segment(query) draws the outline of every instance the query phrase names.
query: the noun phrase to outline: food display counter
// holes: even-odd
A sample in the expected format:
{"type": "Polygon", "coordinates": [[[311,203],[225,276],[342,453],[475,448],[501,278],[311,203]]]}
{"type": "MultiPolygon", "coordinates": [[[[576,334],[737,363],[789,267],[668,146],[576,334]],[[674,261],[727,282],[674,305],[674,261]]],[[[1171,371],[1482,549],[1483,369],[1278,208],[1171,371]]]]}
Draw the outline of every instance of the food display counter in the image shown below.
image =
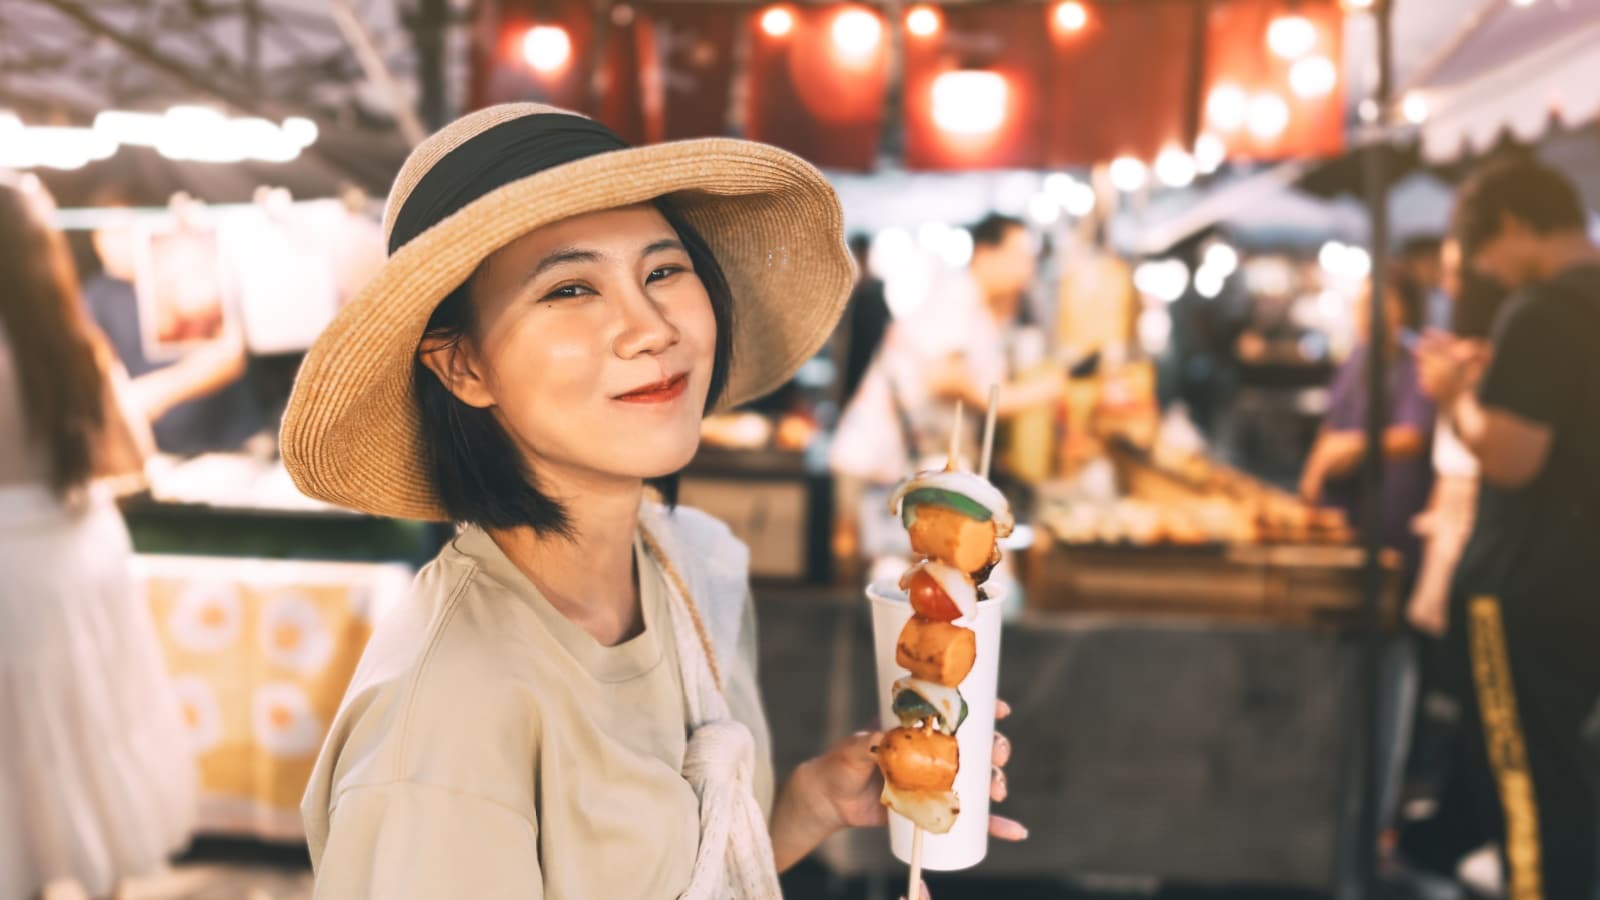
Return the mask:
{"type": "Polygon", "coordinates": [[[133,572],[149,609],[197,757],[200,802],[197,828],[201,833],[291,842],[304,840],[299,804],[320,746],[374,626],[388,608],[405,597],[413,576],[410,567],[399,563],[355,563],[167,555],[137,555],[133,572]]]}
{"type": "Polygon", "coordinates": [[[826,470],[804,451],[767,446],[744,448],[704,445],[680,478],[679,503],[700,509],[722,520],[750,549],[751,578],[757,582],[820,583],[829,580],[833,566],[829,537],[832,497],[831,480],[826,470]]]}
{"type": "Polygon", "coordinates": [[[352,512],[305,497],[295,489],[281,463],[245,454],[216,453],[185,460],[161,459],[150,465],[148,490],[122,498],[120,504],[138,553],[367,562],[400,562],[416,568],[428,562],[452,533],[448,525],[379,518],[352,512]]]}
{"type": "Polygon", "coordinates": [[[120,501],[135,546],[134,575],[147,605],[196,751],[200,792],[199,833],[293,843],[304,839],[298,806],[319,748],[375,623],[386,609],[405,597],[416,567],[430,559],[449,534],[448,527],[359,515],[308,499],[295,490],[280,463],[245,454],[209,454],[186,460],[158,459],[149,468],[148,489],[120,501]]]}

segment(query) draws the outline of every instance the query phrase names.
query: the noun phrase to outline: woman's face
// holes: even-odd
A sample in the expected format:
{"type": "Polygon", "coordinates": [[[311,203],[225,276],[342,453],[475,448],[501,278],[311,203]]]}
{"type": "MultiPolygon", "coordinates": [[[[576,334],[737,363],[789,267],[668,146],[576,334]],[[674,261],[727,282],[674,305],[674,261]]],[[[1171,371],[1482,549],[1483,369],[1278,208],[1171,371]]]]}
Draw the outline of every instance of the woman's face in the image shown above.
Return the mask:
{"type": "Polygon", "coordinates": [[[477,325],[452,362],[424,347],[426,362],[438,373],[446,365],[445,382],[463,403],[490,408],[540,476],[542,489],[573,488],[587,481],[660,477],[683,468],[696,450],[715,355],[716,325],[709,297],[674,229],[653,206],[639,205],[580,216],[532,231],[490,256],[470,285],[477,325]]]}

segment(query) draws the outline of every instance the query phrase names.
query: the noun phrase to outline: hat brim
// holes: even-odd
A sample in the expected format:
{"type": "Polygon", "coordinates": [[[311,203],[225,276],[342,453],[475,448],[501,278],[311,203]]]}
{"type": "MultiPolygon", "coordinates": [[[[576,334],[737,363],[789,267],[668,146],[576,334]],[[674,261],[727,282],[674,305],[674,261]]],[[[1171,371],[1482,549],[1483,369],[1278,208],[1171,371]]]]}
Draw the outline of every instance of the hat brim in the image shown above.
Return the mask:
{"type": "Polygon", "coordinates": [[[319,337],[303,362],[283,420],[280,443],[283,462],[299,488],[311,497],[382,516],[430,520],[447,519],[427,476],[412,385],[413,361],[432,310],[493,252],[537,228],[580,215],[668,197],[705,239],[725,273],[733,298],[733,357],[720,409],[735,406],[776,389],[826,342],[846,303],[855,277],[837,197],[820,172],[796,156],[762,144],[726,138],[709,138],[625,149],[588,157],[509,183],[448,216],[400,248],[319,337]]]}

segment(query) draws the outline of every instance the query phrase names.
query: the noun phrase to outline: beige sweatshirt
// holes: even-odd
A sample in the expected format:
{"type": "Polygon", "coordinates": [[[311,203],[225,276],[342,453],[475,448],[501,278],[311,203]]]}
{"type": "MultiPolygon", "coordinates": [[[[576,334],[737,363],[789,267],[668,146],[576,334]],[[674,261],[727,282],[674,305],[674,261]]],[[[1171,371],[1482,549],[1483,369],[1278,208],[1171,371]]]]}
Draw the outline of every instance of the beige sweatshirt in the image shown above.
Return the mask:
{"type": "MultiPolygon", "coordinates": [[[[698,844],[698,800],[680,774],[687,740],[686,707],[669,615],[670,595],[657,564],[636,544],[645,627],[641,636],[605,648],[550,605],[482,530],[468,528],[418,574],[411,597],[382,620],[356,672],[313,773],[303,806],[318,898],[671,898],[687,886],[698,844]]],[[[770,817],[773,788],[770,741],[755,681],[755,630],[746,577],[747,550],[719,522],[690,509],[671,514],[650,505],[640,515],[685,577],[717,650],[731,711],[756,736],[756,795],[770,817]]]]}

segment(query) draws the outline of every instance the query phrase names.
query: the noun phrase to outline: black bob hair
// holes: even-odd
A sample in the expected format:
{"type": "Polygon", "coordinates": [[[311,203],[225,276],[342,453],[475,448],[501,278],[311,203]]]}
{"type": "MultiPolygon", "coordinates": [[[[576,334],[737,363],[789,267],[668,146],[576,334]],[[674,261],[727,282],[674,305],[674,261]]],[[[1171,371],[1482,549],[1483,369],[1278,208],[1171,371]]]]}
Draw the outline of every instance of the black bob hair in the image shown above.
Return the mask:
{"type": "MultiPolygon", "coordinates": [[[[417,356],[413,364],[413,387],[426,470],[440,505],[452,521],[494,530],[526,526],[543,535],[572,536],[572,523],[562,505],[538,490],[536,473],[531,470],[491,408],[478,409],[459,400],[417,356]]],[[[706,402],[707,411],[715,406],[725,387],[732,353],[732,296],[725,275],[706,241],[680,213],[664,200],[652,204],[662,213],[685,247],[694,270],[708,294],[716,325],[715,357],[706,402]]],[[[424,332],[424,341],[442,341],[453,347],[469,334],[475,325],[470,278],[435,307],[424,332]]],[[[648,481],[669,506],[677,501],[678,475],[672,474],[648,481]]]]}

